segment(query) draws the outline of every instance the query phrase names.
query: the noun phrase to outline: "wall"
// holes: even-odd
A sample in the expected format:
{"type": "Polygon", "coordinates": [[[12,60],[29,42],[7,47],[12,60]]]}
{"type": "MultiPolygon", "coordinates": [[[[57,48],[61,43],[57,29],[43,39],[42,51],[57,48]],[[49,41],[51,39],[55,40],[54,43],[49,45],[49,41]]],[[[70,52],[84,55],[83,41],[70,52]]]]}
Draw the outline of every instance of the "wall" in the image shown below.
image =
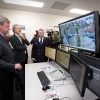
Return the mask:
{"type": "MultiPolygon", "coordinates": [[[[26,27],[26,34],[25,34],[27,39],[28,39],[30,42],[32,38],[34,33],[36,32],[34,31],[41,28],[45,30],[48,29],[54,29],[53,25],[54,26],[58,26],[58,24],[68,20],[72,18],[65,16],[54,15],[50,14],[39,13],[33,12],[22,11],[14,10],[4,9],[0,9],[0,14],[4,16],[5,16],[10,19],[11,23],[11,28],[13,24],[17,23],[23,25],[27,26],[26,27]]],[[[31,44],[28,48],[29,59],[29,63],[32,63],[31,56],[30,58],[31,54],[31,47],[32,49],[31,44]]],[[[12,35],[13,34],[12,30],[10,30],[10,34],[12,35]]]]}

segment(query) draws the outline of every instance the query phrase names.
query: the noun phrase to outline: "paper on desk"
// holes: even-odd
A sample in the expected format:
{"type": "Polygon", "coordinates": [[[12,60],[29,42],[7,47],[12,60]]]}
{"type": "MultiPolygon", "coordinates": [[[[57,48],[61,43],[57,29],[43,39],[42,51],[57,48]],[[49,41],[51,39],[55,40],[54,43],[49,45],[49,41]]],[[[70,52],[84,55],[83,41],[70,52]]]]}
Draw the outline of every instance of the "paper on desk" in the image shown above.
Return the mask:
{"type": "Polygon", "coordinates": [[[45,66],[47,67],[43,67],[40,69],[46,73],[50,73],[56,69],[54,69],[49,66],[45,66]]]}
{"type": "Polygon", "coordinates": [[[59,97],[60,95],[60,94],[57,89],[53,86],[50,86],[50,89],[46,90],[45,92],[46,100],[51,98],[54,97],[59,97]]]}

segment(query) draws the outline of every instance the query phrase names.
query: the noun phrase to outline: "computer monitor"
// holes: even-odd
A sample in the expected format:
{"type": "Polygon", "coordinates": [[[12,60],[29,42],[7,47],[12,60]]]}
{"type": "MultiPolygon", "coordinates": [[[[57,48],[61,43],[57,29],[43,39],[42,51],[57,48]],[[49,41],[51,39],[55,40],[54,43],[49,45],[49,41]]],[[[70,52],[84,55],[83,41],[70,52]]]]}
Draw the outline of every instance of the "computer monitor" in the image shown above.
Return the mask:
{"type": "Polygon", "coordinates": [[[88,51],[91,52],[98,53],[99,51],[99,43],[100,45],[99,38],[100,40],[99,31],[99,12],[97,11],[93,11],[95,12],[92,12],[88,14],[81,16],[71,20],[61,23],[59,25],[60,34],[62,42],[62,45],[75,48],[82,50],[88,51]]]}
{"type": "Polygon", "coordinates": [[[69,67],[70,55],[69,53],[64,51],[58,50],[56,52],[56,63],[57,63],[67,71],[69,71],[69,67]]]}
{"type": "Polygon", "coordinates": [[[85,93],[85,90],[87,85],[88,71],[89,67],[80,59],[76,56],[72,54],[69,55],[71,56],[70,63],[70,73],[75,83],[80,95],[83,97],[85,93]]]}
{"type": "Polygon", "coordinates": [[[100,98],[100,59],[92,56],[86,55],[84,55],[83,60],[88,64],[90,69],[91,69],[90,72],[90,76],[89,74],[90,77],[88,79],[88,84],[87,88],[97,96],[100,98]]]}
{"type": "Polygon", "coordinates": [[[92,79],[88,79],[88,84],[87,88],[97,96],[100,98],[100,69],[98,69],[94,67],[90,66],[90,67],[93,71],[93,78],[92,79]]]}
{"type": "Polygon", "coordinates": [[[45,56],[53,60],[55,60],[56,50],[55,48],[45,47],[45,56]]]}

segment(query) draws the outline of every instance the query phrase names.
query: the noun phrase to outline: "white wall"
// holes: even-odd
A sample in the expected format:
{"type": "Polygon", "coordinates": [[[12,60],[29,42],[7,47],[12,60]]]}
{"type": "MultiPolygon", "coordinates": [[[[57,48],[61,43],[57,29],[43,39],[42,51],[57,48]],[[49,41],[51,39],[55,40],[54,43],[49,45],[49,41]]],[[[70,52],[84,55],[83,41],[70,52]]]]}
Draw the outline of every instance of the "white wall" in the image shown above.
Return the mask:
{"type": "MultiPolygon", "coordinates": [[[[17,23],[18,24],[25,25],[26,27],[26,34],[25,34],[27,39],[30,41],[32,39],[33,35],[35,33],[35,29],[36,30],[41,28],[45,30],[48,29],[54,29],[53,25],[54,26],[58,26],[58,24],[68,20],[72,18],[71,17],[63,16],[48,14],[40,13],[32,12],[22,11],[14,10],[4,9],[0,9],[0,14],[8,18],[9,18],[9,19],[11,22],[11,27],[12,29],[12,25],[17,23]]],[[[28,48],[29,59],[29,63],[33,62],[31,60],[31,56],[30,58],[31,54],[31,44],[28,48]]],[[[12,35],[13,34],[12,30],[10,30],[10,34],[12,35]]]]}

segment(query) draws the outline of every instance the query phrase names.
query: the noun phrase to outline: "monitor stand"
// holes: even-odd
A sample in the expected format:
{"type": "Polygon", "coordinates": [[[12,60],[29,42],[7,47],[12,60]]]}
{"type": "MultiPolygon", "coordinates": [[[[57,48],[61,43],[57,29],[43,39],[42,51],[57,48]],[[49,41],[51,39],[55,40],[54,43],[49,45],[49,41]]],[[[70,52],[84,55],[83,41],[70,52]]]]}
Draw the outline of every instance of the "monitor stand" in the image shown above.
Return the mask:
{"type": "Polygon", "coordinates": [[[84,55],[84,51],[82,50],[78,50],[78,54],[79,58],[83,59],[84,55]]]}

